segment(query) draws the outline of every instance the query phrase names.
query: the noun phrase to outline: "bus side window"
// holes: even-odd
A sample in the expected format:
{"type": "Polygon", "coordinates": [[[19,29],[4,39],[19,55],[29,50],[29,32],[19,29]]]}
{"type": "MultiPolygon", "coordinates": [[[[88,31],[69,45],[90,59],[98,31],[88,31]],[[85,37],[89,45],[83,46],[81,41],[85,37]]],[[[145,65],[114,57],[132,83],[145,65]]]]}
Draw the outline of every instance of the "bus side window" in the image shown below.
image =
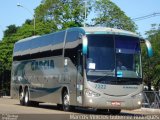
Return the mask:
{"type": "Polygon", "coordinates": [[[52,60],[50,60],[50,69],[53,69],[54,67],[54,61],[52,60]]]}
{"type": "Polygon", "coordinates": [[[39,62],[35,61],[35,69],[33,70],[38,70],[38,63],[39,62]]]}
{"type": "Polygon", "coordinates": [[[45,60],[44,63],[44,69],[49,69],[49,60],[45,60]]]}
{"type": "Polygon", "coordinates": [[[32,61],[31,66],[32,71],[36,70],[35,69],[35,61],[32,61]]]}
{"type": "Polygon", "coordinates": [[[43,69],[44,63],[43,65],[43,61],[39,61],[39,67],[37,68],[42,69],[43,69]]]}

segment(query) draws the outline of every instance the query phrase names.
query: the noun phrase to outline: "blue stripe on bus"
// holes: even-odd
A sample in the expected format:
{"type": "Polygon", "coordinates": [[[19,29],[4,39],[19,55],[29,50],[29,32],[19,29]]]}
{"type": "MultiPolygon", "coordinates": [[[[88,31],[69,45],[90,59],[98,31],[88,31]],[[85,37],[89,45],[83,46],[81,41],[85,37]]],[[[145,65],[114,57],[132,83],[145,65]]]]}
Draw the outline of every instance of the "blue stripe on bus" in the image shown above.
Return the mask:
{"type": "Polygon", "coordinates": [[[47,94],[53,93],[60,89],[61,87],[60,85],[59,87],[51,88],[30,88],[30,92],[42,92],[49,93],[47,94]]]}

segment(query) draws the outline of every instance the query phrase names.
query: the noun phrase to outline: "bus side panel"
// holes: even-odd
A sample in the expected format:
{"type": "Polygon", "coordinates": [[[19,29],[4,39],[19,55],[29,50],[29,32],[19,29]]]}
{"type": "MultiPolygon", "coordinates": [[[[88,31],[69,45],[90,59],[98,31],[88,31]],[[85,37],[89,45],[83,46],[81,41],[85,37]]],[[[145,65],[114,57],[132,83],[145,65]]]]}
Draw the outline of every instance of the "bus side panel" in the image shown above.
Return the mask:
{"type": "Polygon", "coordinates": [[[19,90],[21,86],[23,90],[24,88],[24,86],[29,83],[24,79],[24,74],[23,69],[24,71],[24,66],[25,66],[23,62],[18,61],[14,61],[12,65],[12,70],[11,85],[11,98],[13,98],[18,99],[19,95],[19,90]]]}
{"type": "Polygon", "coordinates": [[[33,77],[32,77],[30,89],[30,98],[32,101],[47,102],[55,103],[59,103],[61,95],[61,84],[59,84],[60,78],[61,80],[62,62],[62,57],[50,57],[46,58],[40,59],[35,60],[37,66],[34,66],[37,68],[31,71],[33,72],[31,72],[33,77]]]}
{"type": "Polygon", "coordinates": [[[16,86],[17,85],[15,81],[15,79],[14,72],[13,72],[15,68],[15,62],[12,63],[12,67],[11,80],[11,86],[10,90],[11,98],[16,99],[18,99],[18,90],[16,86]]]}

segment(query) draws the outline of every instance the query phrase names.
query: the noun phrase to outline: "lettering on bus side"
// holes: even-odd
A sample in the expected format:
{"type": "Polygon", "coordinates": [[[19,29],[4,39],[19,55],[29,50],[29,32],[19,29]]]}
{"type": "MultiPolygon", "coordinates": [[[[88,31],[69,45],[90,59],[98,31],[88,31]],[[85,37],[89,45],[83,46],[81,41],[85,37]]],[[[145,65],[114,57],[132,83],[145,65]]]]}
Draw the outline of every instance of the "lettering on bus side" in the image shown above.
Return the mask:
{"type": "Polygon", "coordinates": [[[54,64],[54,60],[44,60],[40,61],[39,59],[39,61],[33,60],[31,64],[31,69],[34,70],[32,71],[41,69],[45,70],[50,69],[54,69],[55,65],[54,64]]]}

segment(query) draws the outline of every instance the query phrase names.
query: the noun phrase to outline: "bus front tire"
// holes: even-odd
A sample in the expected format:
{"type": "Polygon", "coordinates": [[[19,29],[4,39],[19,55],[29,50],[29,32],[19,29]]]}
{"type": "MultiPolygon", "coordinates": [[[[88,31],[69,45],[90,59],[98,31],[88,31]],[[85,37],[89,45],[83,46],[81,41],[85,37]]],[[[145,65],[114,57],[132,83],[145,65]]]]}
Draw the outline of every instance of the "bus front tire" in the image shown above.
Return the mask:
{"type": "Polygon", "coordinates": [[[109,113],[113,115],[115,115],[120,114],[121,110],[119,109],[109,109],[109,113]]]}
{"type": "Polygon", "coordinates": [[[108,109],[97,109],[97,112],[101,114],[107,114],[108,113],[108,109]]]}

